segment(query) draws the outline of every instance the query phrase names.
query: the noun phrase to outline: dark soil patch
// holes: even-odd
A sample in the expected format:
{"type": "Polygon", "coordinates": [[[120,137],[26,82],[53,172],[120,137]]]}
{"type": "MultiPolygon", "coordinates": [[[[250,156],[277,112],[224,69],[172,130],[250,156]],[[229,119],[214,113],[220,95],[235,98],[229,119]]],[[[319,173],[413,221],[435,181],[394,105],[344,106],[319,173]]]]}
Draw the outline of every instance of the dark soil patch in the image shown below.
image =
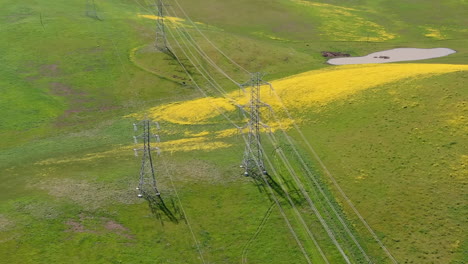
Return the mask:
{"type": "Polygon", "coordinates": [[[72,86],[62,83],[57,82],[53,82],[49,84],[51,93],[54,95],[66,98],[68,106],[68,109],[64,111],[64,113],[56,119],[55,124],[58,127],[63,127],[69,125],[74,125],[81,124],[85,123],[82,116],[80,117],[83,113],[100,112],[110,111],[119,109],[122,107],[108,104],[97,105],[96,99],[92,98],[88,93],[74,89],[72,86]]]}
{"type": "Polygon", "coordinates": [[[335,58],[336,57],[350,57],[350,54],[339,52],[322,51],[322,53],[321,51],[323,57],[335,58]]]}
{"type": "Polygon", "coordinates": [[[87,218],[84,214],[80,214],[79,219],[79,221],[73,220],[74,219],[69,219],[66,223],[66,225],[70,228],[66,231],[68,232],[79,233],[95,233],[94,231],[86,229],[84,225],[84,221],[90,218],[88,216],[87,218]]]}
{"type": "Polygon", "coordinates": [[[89,232],[89,231],[85,229],[84,225],[83,225],[79,222],[77,222],[73,220],[68,220],[66,223],[66,225],[70,228],[66,231],[70,232],[79,233],[89,232]]]}
{"type": "MultiPolygon", "coordinates": [[[[112,220],[108,220],[105,224],[104,226],[106,229],[107,230],[119,235],[120,235],[129,239],[133,239],[134,237],[133,235],[129,234],[129,229],[120,224],[112,220]]],[[[104,221],[107,218],[103,218],[104,221]]]]}
{"type": "Polygon", "coordinates": [[[65,97],[74,95],[73,96],[73,98],[76,98],[78,96],[86,96],[86,93],[77,91],[75,90],[70,86],[62,83],[57,82],[53,82],[49,84],[52,94],[56,95],[57,96],[61,96],[65,97]]]}
{"type": "Polygon", "coordinates": [[[61,72],[59,68],[58,64],[51,64],[47,65],[42,65],[39,69],[40,75],[46,77],[57,77],[59,76],[61,72]]]}
{"type": "Polygon", "coordinates": [[[85,214],[81,213],[78,220],[70,219],[65,223],[69,227],[65,232],[80,233],[88,233],[100,235],[103,235],[107,233],[112,233],[124,237],[128,239],[134,239],[134,236],[130,233],[129,229],[118,223],[113,220],[103,217],[101,217],[97,222],[94,217],[90,216],[86,216],[85,214]],[[95,223],[90,227],[93,229],[87,229],[84,223],[95,223]]]}

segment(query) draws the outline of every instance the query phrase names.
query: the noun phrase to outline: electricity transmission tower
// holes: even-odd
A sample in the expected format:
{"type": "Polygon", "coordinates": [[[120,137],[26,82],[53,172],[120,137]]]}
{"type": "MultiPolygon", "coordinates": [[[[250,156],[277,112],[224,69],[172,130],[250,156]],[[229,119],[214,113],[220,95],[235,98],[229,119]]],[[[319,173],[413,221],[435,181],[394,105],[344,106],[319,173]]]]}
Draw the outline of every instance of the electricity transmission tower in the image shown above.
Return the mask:
{"type": "MultiPolygon", "coordinates": [[[[143,147],[138,149],[134,149],[135,153],[135,156],[138,156],[138,152],[142,151],[143,153],[139,177],[139,184],[137,188],[138,192],[138,197],[143,198],[153,197],[153,195],[159,196],[160,194],[157,188],[155,174],[156,174],[154,165],[153,160],[152,152],[156,151],[157,155],[160,155],[160,148],[152,146],[152,141],[159,143],[160,141],[159,135],[156,135],[151,132],[151,128],[152,122],[148,120],[145,120],[138,124],[134,124],[134,131],[138,131],[138,127],[141,126],[143,129],[143,133],[138,136],[134,136],[135,145],[137,144],[139,138],[143,140],[143,147]]],[[[160,128],[158,123],[153,123],[159,131],[160,128]]]]}
{"type": "Polygon", "coordinates": [[[266,175],[267,173],[264,163],[264,159],[263,158],[264,154],[262,149],[260,132],[261,128],[269,129],[269,127],[261,122],[261,108],[266,107],[271,108],[269,105],[261,101],[260,97],[262,85],[269,85],[262,80],[264,74],[258,73],[253,73],[250,80],[245,84],[240,87],[244,87],[251,86],[250,95],[250,100],[248,104],[240,107],[246,112],[248,112],[249,121],[242,129],[248,128],[247,140],[243,160],[241,167],[244,168],[244,175],[254,177],[258,176],[262,174],[266,175]]]}
{"type": "Polygon", "coordinates": [[[165,5],[164,0],[158,0],[157,3],[157,17],[156,28],[155,45],[156,49],[162,52],[167,52],[168,50],[166,34],[165,23],[164,19],[165,15],[164,9],[165,5]]]}
{"type": "Polygon", "coordinates": [[[86,9],[86,16],[90,17],[91,18],[98,20],[103,20],[98,16],[97,12],[95,2],[94,0],[87,0],[86,9]]]}

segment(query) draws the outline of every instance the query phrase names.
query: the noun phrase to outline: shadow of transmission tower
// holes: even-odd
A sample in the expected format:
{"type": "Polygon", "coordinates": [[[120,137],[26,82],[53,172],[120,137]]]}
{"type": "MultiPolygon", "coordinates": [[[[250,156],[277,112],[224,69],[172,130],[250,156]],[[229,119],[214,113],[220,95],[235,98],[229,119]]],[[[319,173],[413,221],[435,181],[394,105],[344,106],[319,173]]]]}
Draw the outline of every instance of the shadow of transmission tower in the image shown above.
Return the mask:
{"type": "Polygon", "coordinates": [[[147,202],[152,214],[160,221],[162,225],[164,225],[164,221],[168,220],[170,222],[175,223],[179,223],[179,221],[184,219],[178,207],[172,198],[168,200],[170,201],[169,206],[165,203],[164,199],[159,195],[150,195],[146,193],[142,193],[143,197],[147,202]]]}

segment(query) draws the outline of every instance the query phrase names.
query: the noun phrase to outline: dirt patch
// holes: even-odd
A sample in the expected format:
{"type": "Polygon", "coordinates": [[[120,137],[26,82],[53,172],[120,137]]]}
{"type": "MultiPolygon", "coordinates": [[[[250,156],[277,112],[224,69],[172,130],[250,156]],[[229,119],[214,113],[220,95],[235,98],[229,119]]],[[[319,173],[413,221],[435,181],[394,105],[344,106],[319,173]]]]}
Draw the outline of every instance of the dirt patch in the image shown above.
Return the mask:
{"type": "MultiPolygon", "coordinates": [[[[117,234],[127,238],[129,239],[133,239],[134,237],[133,235],[129,234],[129,229],[118,223],[112,220],[107,220],[104,226],[106,230],[110,231],[117,234]]],[[[105,219],[104,217],[103,219],[105,219]]]]}
{"type": "Polygon", "coordinates": [[[98,47],[85,48],[81,48],[73,50],[67,53],[67,55],[71,56],[75,55],[88,54],[101,54],[104,50],[103,48],[98,46],[98,47]]]}
{"type": "Polygon", "coordinates": [[[322,51],[321,53],[323,57],[327,57],[331,58],[338,57],[350,57],[350,54],[339,52],[322,51]]]}
{"type": "Polygon", "coordinates": [[[75,93],[71,87],[61,83],[55,82],[49,84],[52,94],[53,94],[57,96],[69,96],[75,93]]]}
{"type": "Polygon", "coordinates": [[[78,219],[68,219],[65,223],[68,228],[65,232],[78,233],[87,233],[99,235],[104,235],[110,233],[116,234],[120,236],[124,237],[128,239],[134,239],[134,236],[130,233],[129,229],[113,220],[105,217],[96,218],[92,216],[88,216],[81,212],[78,219]]]}
{"type": "Polygon", "coordinates": [[[12,221],[5,217],[4,215],[0,214],[0,231],[4,231],[9,229],[10,228],[14,225],[12,221]]]}
{"type": "Polygon", "coordinates": [[[69,227],[66,231],[66,232],[79,233],[97,233],[96,231],[89,229],[88,230],[85,226],[85,222],[93,219],[93,217],[87,216],[85,214],[81,213],[78,220],[72,219],[67,220],[67,221],[65,224],[69,227]]]}
{"type": "Polygon", "coordinates": [[[69,125],[75,125],[87,122],[78,117],[81,113],[99,112],[117,110],[121,108],[120,106],[109,105],[103,102],[101,105],[96,106],[96,99],[92,98],[87,92],[81,91],[75,89],[71,86],[63,83],[57,82],[50,82],[49,87],[50,91],[53,95],[63,97],[67,99],[68,109],[64,111],[62,115],[56,118],[55,124],[57,127],[61,127],[69,125]]]}
{"type": "Polygon", "coordinates": [[[127,231],[129,230],[120,224],[111,220],[105,223],[105,227],[107,230],[116,231],[127,231]]]}
{"type": "Polygon", "coordinates": [[[66,223],[66,225],[70,228],[66,231],[70,232],[79,233],[88,233],[92,231],[90,231],[85,229],[84,225],[82,223],[72,220],[68,220],[66,223]]]}
{"type": "Polygon", "coordinates": [[[43,65],[39,67],[39,71],[41,76],[48,77],[57,77],[59,76],[61,72],[59,68],[58,64],[46,64],[48,65],[43,65]]]}
{"type": "Polygon", "coordinates": [[[87,93],[82,91],[78,91],[74,89],[70,86],[62,83],[57,82],[53,82],[49,84],[49,86],[51,91],[53,95],[65,97],[73,96],[72,99],[82,99],[78,97],[84,97],[89,95],[87,93]]]}
{"type": "MultiPolygon", "coordinates": [[[[202,160],[194,160],[184,163],[169,163],[168,166],[169,168],[177,178],[177,180],[195,182],[204,182],[217,184],[222,183],[226,183],[236,181],[236,176],[241,175],[234,173],[225,173],[225,174],[214,165],[202,160]]],[[[239,167],[235,167],[236,169],[239,167]]]]}
{"type": "Polygon", "coordinates": [[[105,184],[88,182],[83,180],[65,179],[48,179],[32,186],[42,190],[47,191],[49,195],[56,197],[70,200],[82,206],[88,210],[95,210],[113,203],[133,204],[139,202],[139,201],[135,194],[133,185],[120,189],[105,184]]]}

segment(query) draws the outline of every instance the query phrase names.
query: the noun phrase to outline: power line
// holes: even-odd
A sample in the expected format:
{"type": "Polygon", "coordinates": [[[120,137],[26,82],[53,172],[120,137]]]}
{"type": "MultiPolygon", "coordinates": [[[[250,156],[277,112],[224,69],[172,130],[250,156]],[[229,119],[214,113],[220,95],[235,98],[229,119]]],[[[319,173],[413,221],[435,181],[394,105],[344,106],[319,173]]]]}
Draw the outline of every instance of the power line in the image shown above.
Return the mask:
{"type": "MultiPolygon", "coordinates": [[[[199,49],[203,52],[196,43],[196,42],[194,43],[198,46],[198,50],[199,49]]],[[[192,38],[193,42],[195,40],[189,35],[191,34],[186,33],[192,38]]],[[[225,95],[227,93],[224,92],[220,92],[225,95]]],[[[185,13],[181,7],[180,6],[179,4],[179,6],[183,12],[185,13]]],[[[216,81],[214,79],[215,78],[209,77],[213,79],[213,81],[216,81]]],[[[207,71],[206,73],[209,75],[209,74],[207,71]]],[[[208,59],[205,57],[204,55],[205,59],[208,59]]],[[[196,50],[199,52],[201,51],[196,50]]],[[[211,65],[212,60],[210,63],[211,65]]],[[[192,23],[194,22],[192,21],[191,21],[192,23]]],[[[198,27],[197,30],[199,30],[198,27]]],[[[192,44],[191,44],[192,46],[194,45],[192,44]]],[[[355,241],[356,243],[358,242],[356,241],[355,241]]],[[[358,247],[360,247],[359,244],[358,247]]],[[[195,49],[197,49],[196,47],[195,49]]],[[[195,26],[196,26],[196,25],[195,24],[195,26]]],[[[205,37],[206,37],[206,36],[205,35],[205,37]]],[[[190,41],[189,40],[189,42],[190,42],[190,41]]],[[[193,53],[192,54],[193,56],[193,53]]],[[[206,56],[206,53],[205,54],[206,56]]],[[[202,55],[203,55],[203,54],[202,53],[202,55]]],[[[196,57],[195,56],[195,58],[196,58],[196,57]]],[[[208,56],[208,58],[209,58],[209,57],[208,56]]],[[[193,62],[192,63],[193,65],[193,62]]],[[[213,65],[212,64],[212,66],[213,66],[213,65]]],[[[206,70],[205,69],[205,71],[206,71],[206,70]]],[[[236,83],[236,82],[235,81],[235,83],[236,83]]],[[[221,89],[222,91],[222,88],[221,89]]],[[[364,252],[364,254],[365,254],[365,253],[364,252]]]]}
{"type": "Polygon", "coordinates": [[[232,63],[237,66],[244,71],[249,74],[251,74],[250,72],[243,67],[228,56],[211,41],[199,28],[196,23],[193,22],[191,18],[190,18],[177,0],[172,0],[174,1],[185,16],[187,19],[202,36],[219,52],[232,63]]]}
{"type": "MultiPolygon", "coordinates": [[[[271,196],[280,210],[280,212],[287,225],[290,232],[293,236],[297,244],[301,250],[308,263],[311,263],[309,258],[302,243],[299,239],[291,224],[274,192],[272,190],[270,183],[266,182],[266,186],[267,186],[271,196]]],[[[179,57],[175,52],[174,56],[182,67],[186,73],[193,82],[195,86],[201,93],[204,97],[208,97],[206,93],[198,84],[182,62],[179,57]]],[[[212,106],[226,119],[233,125],[238,128],[238,126],[220,109],[215,105],[212,106]]],[[[187,54],[183,49],[179,42],[175,38],[172,32],[170,30],[168,31],[174,39],[174,40],[186,57],[189,58],[187,54]]],[[[189,59],[195,68],[201,73],[203,77],[209,80],[197,66],[189,59]]],[[[243,137],[244,141],[247,142],[247,138],[243,137]]],[[[173,50],[173,49],[169,46],[173,50]]]]}
{"type": "MultiPolygon", "coordinates": [[[[252,146],[256,146],[255,150],[251,149],[253,148],[249,146],[249,140],[246,141],[246,146],[247,146],[245,150],[246,156],[247,158],[244,160],[247,160],[252,170],[255,170],[255,168],[263,168],[258,170],[258,171],[262,172],[266,172],[265,169],[262,158],[248,158],[250,151],[251,152],[255,153],[259,153],[259,156],[262,155],[261,144],[259,144],[255,143],[260,141],[253,140],[258,137],[254,136],[250,138],[250,142],[253,142],[252,146]]],[[[221,93],[226,97],[228,96],[227,94],[222,88],[214,79],[209,73],[209,72],[205,70],[193,53],[188,49],[192,56],[194,56],[197,61],[204,72],[210,76],[210,78],[214,80],[215,82],[219,87],[221,93]]],[[[198,69],[198,68],[189,57],[188,57],[189,61],[198,69]]],[[[329,236],[331,233],[331,238],[333,238],[331,231],[328,231],[329,236]]],[[[337,246],[340,250],[342,246],[337,245],[337,246]]],[[[186,56],[187,56],[187,55],[183,49],[182,48],[182,52],[184,52],[186,56]]],[[[260,133],[256,133],[256,135],[260,136],[260,133]]],[[[199,69],[200,73],[204,76],[204,75],[199,69]]],[[[341,250],[341,251],[343,255],[345,253],[341,250]]],[[[292,205],[294,208],[294,205],[291,201],[292,205]]],[[[344,256],[344,258],[348,258],[345,255],[344,256]]],[[[254,132],[250,135],[255,134],[254,132]]],[[[206,76],[204,77],[208,80],[206,76]]],[[[321,218],[320,215],[319,218],[321,218]]]]}
{"type": "Polygon", "coordinates": [[[162,162],[162,163],[165,169],[166,173],[169,177],[171,185],[177,198],[179,205],[190,232],[193,240],[194,240],[195,244],[201,260],[204,264],[206,263],[200,244],[200,243],[196,236],[191,223],[190,222],[187,214],[182,204],[181,199],[174,183],[173,177],[171,172],[170,172],[168,168],[167,162],[163,157],[162,162]]]}
{"type": "MultiPolygon", "coordinates": [[[[206,52],[204,51],[185,27],[180,27],[182,28],[178,31],[182,31],[185,32],[186,36],[183,34],[191,45],[201,56],[202,57],[206,59],[206,61],[218,71],[232,82],[236,84],[237,85],[241,85],[232,78],[210,58],[206,52]],[[191,41],[188,39],[190,37],[191,41]]],[[[197,30],[199,30],[197,25],[193,21],[189,20],[197,30]]],[[[175,14],[174,8],[170,7],[172,12],[175,14]]],[[[179,28],[176,24],[174,28],[179,28]]],[[[199,33],[203,34],[200,30],[199,33]]]]}
{"type": "MultiPolygon", "coordinates": [[[[374,239],[394,264],[397,264],[398,262],[375,233],[374,231],[367,222],[354,205],[354,204],[351,200],[346,194],[326,166],[308,140],[297,124],[292,117],[289,111],[279,96],[273,88],[273,93],[274,93],[281,106],[284,110],[288,117],[292,122],[293,126],[300,136],[303,141],[304,141],[316,160],[317,160],[327,176],[330,178],[334,185],[347,203],[358,217],[363,224],[374,239]]],[[[309,175],[311,179],[315,179],[312,174],[311,170],[306,166],[304,166],[309,175]]],[[[287,136],[288,140],[292,143],[289,136],[287,136]]],[[[295,152],[298,150],[292,145],[295,152]]],[[[286,136],[287,135],[285,131],[283,130],[286,136]]]]}
{"type": "MultiPolygon", "coordinates": [[[[372,229],[367,223],[354,206],[355,205],[350,205],[355,213],[359,216],[358,217],[363,223],[382,249],[384,250],[391,260],[395,263],[396,260],[394,258],[388,250],[383,244],[372,229]]],[[[230,58],[216,47],[201,31],[198,27],[188,16],[184,10],[180,5],[177,0],[174,0],[181,10],[201,35],[202,35],[222,54],[228,59],[232,61],[232,59],[230,58]]],[[[311,148],[310,144],[296,124],[294,122],[294,127],[299,133],[303,139],[307,144],[309,148],[311,148]]],[[[340,191],[348,203],[352,203],[350,199],[346,196],[339,185],[337,187],[340,191]]],[[[353,235],[353,240],[363,253],[365,254],[362,249],[362,247],[358,244],[353,235]]],[[[332,177],[328,170],[326,174],[330,177],[332,177]]],[[[347,230],[348,233],[351,234],[348,228],[343,224],[347,230]]],[[[332,179],[335,185],[338,185],[336,181],[332,179]]],[[[287,111],[287,108],[282,104],[283,108],[287,111]]],[[[290,116],[288,111],[289,119],[293,120],[291,116],[290,116]]],[[[245,70],[245,69],[236,63],[236,65],[245,70]]],[[[320,159],[321,166],[324,166],[323,161],[322,163],[320,159]]],[[[318,156],[314,155],[316,158],[320,158],[318,156]]],[[[340,219],[340,223],[344,220],[340,219]]],[[[234,83],[238,83],[235,80],[234,83]]],[[[279,101],[281,99],[278,97],[279,101]]],[[[332,210],[336,213],[334,209],[332,210]]]]}
{"type": "MultiPolygon", "coordinates": [[[[176,39],[174,38],[175,42],[178,44],[181,49],[181,50],[192,64],[202,75],[206,79],[210,82],[211,82],[208,77],[206,77],[204,73],[199,69],[197,65],[193,63],[193,62],[188,55],[180,45],[176,39]]],[[[312,235],[311,237],[311,233],[300,214],[295,206],[293,201],[289,199],[290,205],[293,207],[304,226],[307,230],[312,239],[313,240],[314,240],[312,235]]],[[[199,65],[208,76],[215,81],[215,83],[219,86],[218,91],[220,91],[223,95],[227,97],[228,96],[227,94],[222,88],[214,79],[203,67],[199,62],[199,65]]],[[[264,171],[264,166],[260,167],[258,163],[254,161],[250,163],[253,164],[253,167],[257,167],[258,171],[264,171]]],[[[336,244],[343,256],[346,260],[348,259],[343,250],[341,250],[341,246],[336,242],[336,244]]],[[[254,152],[250,148],[248,142],[248,140],[244,138],[246,142],[246,152],[254,152]]],[[[266,180],[266,185],[267,185],[270,190],[271,188],[271,184],[267,181],[266,180]]],[[[263,151],[260,143],[258,146],[257,144],[259,151],[263,151]]],[[[188,50],[194,58],[198,61],[193,53],[192,53],[189,48],[188,50]]],[[[328,235],[332,234],[331,231],[327,231],[328,235]]],[[[297,238],[297,236],[294,232],[294,237],[297,238]]],[[[303,248],[300,244],[298,245],[302,248],[303,248]]],[[[223,112],[223,115],[227,118],[224,114],[223,112]]],[[[305,254],[306,254],[304,250],[303,252],[305,254]]],[[[290,224],[287,225],[290,226],[290,224]]],[[[284,216],[287,218],[285,215],[284,216]]]]}

